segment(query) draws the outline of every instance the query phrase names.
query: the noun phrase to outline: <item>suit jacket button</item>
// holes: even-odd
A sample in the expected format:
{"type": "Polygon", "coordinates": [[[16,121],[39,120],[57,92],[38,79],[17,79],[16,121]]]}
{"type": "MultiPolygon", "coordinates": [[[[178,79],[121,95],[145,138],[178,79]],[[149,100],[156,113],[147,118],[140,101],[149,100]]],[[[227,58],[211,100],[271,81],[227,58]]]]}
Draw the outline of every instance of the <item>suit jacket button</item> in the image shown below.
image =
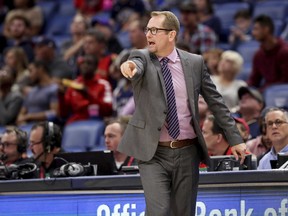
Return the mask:
{"type": "Polygon", "coordinates": [[[162,112],[166,115],[167,113],[167,111],[162,112]]]}
{"type": "Polygon", "coordinates": [[[158,131],[161,131],[161,127],[158,127],[158,131]]]}

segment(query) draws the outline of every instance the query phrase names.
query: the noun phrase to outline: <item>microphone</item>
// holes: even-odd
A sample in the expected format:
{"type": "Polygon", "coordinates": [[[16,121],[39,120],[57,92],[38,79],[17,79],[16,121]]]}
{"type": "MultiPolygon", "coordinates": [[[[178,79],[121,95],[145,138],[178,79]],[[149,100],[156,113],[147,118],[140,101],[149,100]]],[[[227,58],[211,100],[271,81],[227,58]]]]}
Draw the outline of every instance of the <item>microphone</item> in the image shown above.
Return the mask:
{"type": "Polygon", "coordinates": [[[1,154],[0,156],[0,160],[3,161],[7,160],[8,158],[7,154],[1,154]]]}
{"type": "Polygon", "coordinates": [[[41,151],[43,152],[41,153],[35,158],[33,158],[33,163],[37,162],[40,157],[45,153],[45,151],[41,151]]]}

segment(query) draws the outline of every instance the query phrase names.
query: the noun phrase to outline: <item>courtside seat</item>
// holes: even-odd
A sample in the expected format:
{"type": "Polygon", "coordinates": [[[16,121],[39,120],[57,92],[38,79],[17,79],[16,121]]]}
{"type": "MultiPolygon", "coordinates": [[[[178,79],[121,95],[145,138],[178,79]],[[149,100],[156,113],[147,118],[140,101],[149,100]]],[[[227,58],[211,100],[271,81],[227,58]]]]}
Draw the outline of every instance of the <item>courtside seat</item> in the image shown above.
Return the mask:
{"type": "Polygon", "coordinates": [[[63,133],[62,142],[62,147],[64,151],[70,152],[89,151],[92,149],[97,147],[101,142],[101,136],[103,136],[104,132],[105,126],[104,122],[101,120],[85,120],[83,121],[79,121],[71,123],[65,126],[63,133]]]}
{"type": "Polygon", "coordinates": [[[264,98],[266,106],[275,106],[281,108],[288,109],[288,84],[278,84],[274,85],[267,87],[263,93],[264,98]]]}

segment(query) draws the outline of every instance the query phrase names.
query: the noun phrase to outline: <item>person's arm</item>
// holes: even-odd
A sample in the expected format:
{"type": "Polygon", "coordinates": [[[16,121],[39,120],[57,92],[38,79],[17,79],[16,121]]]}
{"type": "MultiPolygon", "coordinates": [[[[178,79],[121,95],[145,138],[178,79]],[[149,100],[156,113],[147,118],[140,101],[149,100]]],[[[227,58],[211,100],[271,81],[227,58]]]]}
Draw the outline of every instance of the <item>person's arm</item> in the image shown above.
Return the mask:
{"type": "Polygon", "coordinates": [[[26,122],[27,121],[40,121],[49,120],[53,120],[57,117],[58,113],[58,103],[56,102],[52,102],[54,103],[50,103],[50,109],[46,111],[35,113],[27,113],[27,114],[23,116],[26,122]]]}
{"type": "Polygon", "coordinates": [[[9,103],[8,107],[5,107],[2,100],[0,100],[0,125],[6,125],[10,123],[11,123],[17,119],[17,116],[19,112],[21,109],[23,102],[23,100],[21,96],[17,97],[16,97],[9,103]]]}
{"type": "Polygon", "coordinates": [[[74,44],[70,47],[64,52],[63,59],[66,61],[74,55],[82,48],[84,40],[82,38],[81,40],[74,44]]]}
{"type": "Polygon", "coordinates": [[[26,118],[25,118],[27,111],[26,107],[24,106],[23,105],[18,115],[16,122],[17,125],[21,125],[25,123],[26,122],[26,118]]]}

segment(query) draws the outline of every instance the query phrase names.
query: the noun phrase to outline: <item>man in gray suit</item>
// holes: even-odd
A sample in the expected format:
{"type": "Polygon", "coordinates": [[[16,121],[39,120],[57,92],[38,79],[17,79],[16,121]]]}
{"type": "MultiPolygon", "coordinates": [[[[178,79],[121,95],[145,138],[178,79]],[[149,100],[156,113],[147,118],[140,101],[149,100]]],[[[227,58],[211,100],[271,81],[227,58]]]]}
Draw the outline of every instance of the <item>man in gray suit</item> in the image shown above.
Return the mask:
{"type": "Polygon", "coordinates": [[[180,26],[177,17],[168,11],[153,12],[145,30],[148,43],[148,50],[136,50],[132,52],[128,60],[121,65],[121,71],[123,75],[131,80],[134,89],[135,111],[130,121],[120,144],[118,150],[139,160],[139,168],[146,201],[146,215],[155,216],[173,215],[178,216],[191,216],[195,214],[199,172],[199,161],[208,162],[209,158],[204,140],[199,126],[198,103],[199,93],[203,96],[213,114],[225,132],[233,153],[237,159],[240,155],[242,164],[245,156],[246,147],[227,108],[224,104],[222,98],[216,89],[210,78],[201,56],[196,55],[177,49],[175,45],[180,26]]]}

